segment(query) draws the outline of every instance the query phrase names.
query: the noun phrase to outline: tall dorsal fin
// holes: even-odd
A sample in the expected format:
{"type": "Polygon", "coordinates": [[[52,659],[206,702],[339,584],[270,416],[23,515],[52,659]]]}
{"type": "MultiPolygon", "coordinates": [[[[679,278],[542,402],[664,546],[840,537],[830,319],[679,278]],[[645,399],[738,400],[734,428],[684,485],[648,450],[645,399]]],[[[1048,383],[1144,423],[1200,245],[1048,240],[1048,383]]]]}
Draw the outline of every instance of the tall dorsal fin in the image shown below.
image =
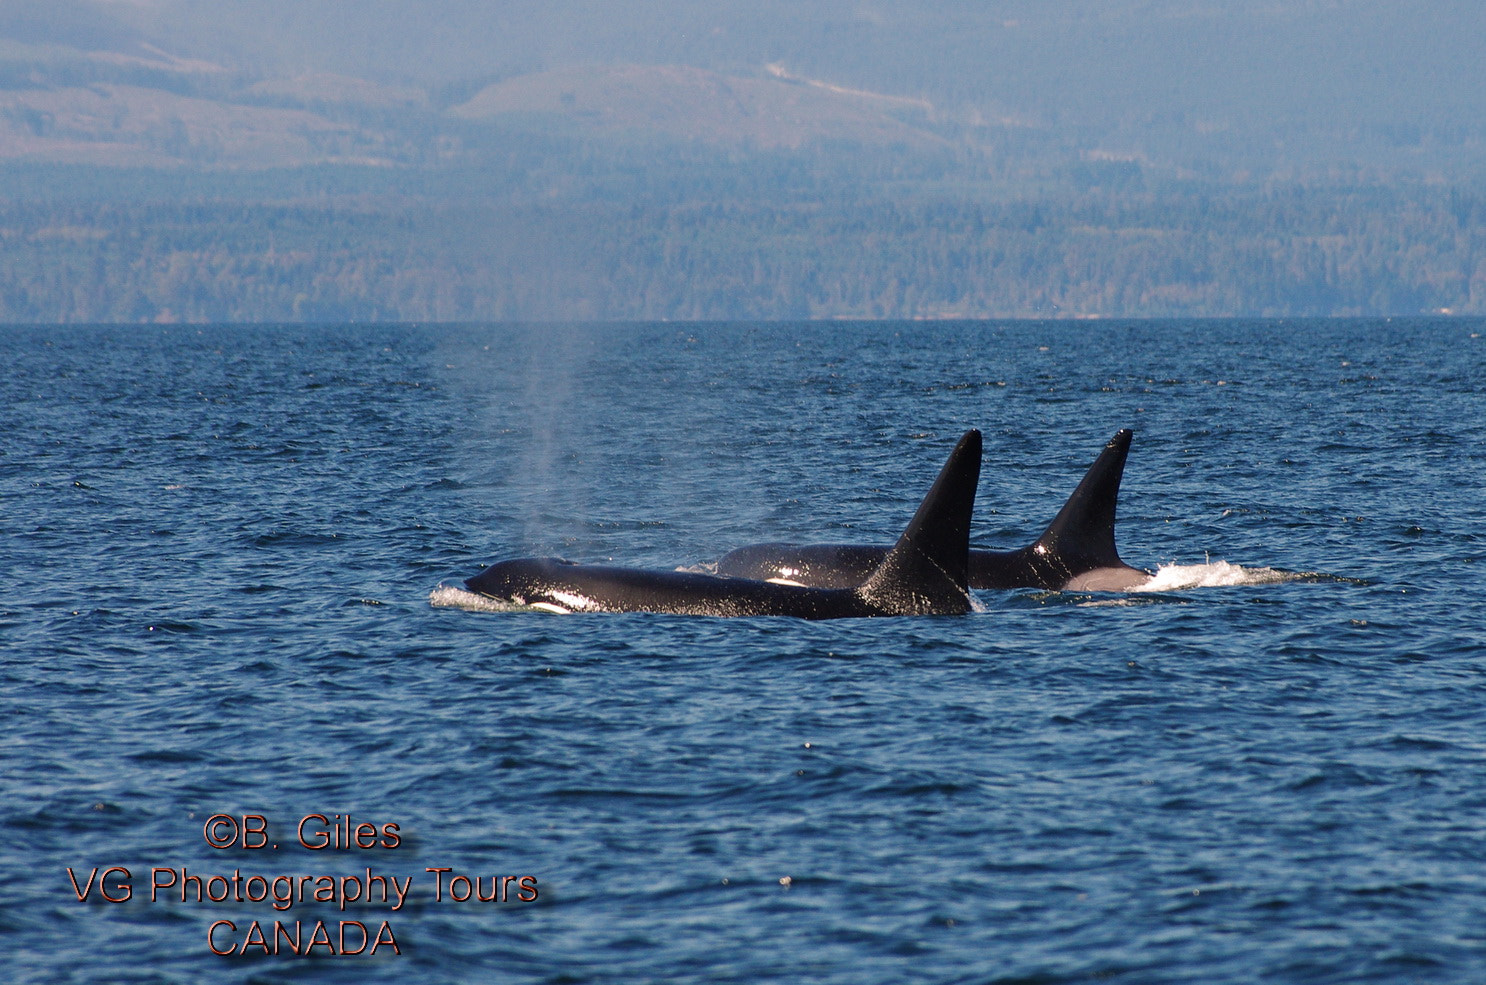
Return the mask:
{"type": "Polygon", "coordinates": [[[969,534],[982,457],[982,433],[972,429],[961,438],[902,535],[857,592],[869,603],[896,614],[949,614],[969,612],[968,579],[969,534]]]}
{"type": "Polygon", "coordinates": [[[1074,572],[1106,567],[1125,567],[1117,552],[1114,529],[1119,488],[1133,433],[1130,429],[1121,429],[1111,439],[1057,515],[1030,549],[1035,554],[1051,560],[1074,572]]]}

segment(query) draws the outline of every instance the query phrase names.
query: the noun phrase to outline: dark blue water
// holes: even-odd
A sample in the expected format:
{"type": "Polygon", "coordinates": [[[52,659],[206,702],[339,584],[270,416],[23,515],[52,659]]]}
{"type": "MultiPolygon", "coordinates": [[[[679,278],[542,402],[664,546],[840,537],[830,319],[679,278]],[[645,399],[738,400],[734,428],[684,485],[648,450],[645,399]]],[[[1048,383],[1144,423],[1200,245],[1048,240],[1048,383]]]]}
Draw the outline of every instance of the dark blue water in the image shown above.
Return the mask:
{"type": "Polygon", "coordinates": [[[1486,651],[1483,532],[1486,527],[1486,324],[1440,321],[912,325],[0,329],[0,577],[0,979],[15,982],[631,982],[1378,983],[1486,981],[1486,651]],[[1125,595],[982,591],[972,616],[837,621],[475,612],[440,602],[484,561],[532,553],[653,566],[704,566],[730,548],[765,539],[886,541],[898,533],[961,431],[986,433],[975,542],[1005,550],[1035,537],[1115,429],[1136,429],[1119,512],[1123,558],[1162,573],[1164,590],[1125,595]],[[179,872],[228,880],[387,876],[413,880],[406,905],[188,900],[150,885],[179,872]],[[401,953],[220,956],[275,921],[387,927],[401,953]],[[396,847],[310,850],[297,844],[301,818],[350,816],[396,847]],[[209,848],[204,831],[213,815],[260,815],[269,847],[209,848]],[[92,869],[127,868],[131,900],[79,902],[67,869],[85,886],[92,869]],[[506,900],[450,899],[475,885],[506,900]]]}

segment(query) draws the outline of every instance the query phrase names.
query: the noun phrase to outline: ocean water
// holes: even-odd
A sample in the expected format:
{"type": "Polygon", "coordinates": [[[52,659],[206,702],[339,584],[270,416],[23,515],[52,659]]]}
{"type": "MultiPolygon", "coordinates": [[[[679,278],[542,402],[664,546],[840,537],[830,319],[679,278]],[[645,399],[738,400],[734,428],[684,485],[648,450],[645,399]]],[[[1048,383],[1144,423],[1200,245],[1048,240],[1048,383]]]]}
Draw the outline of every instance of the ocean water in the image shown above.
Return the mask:
{"type": "Polygon", "coordinates": [[[0,328],[0,576],[0,978],[7,982],[1026,983],[1478,982],[1486,979],[1486,494],[1486,322],[1431,320],[1078,323],[0,328]],[[1135,429],[1117,527],[1125,561],[1159,572],[1150,590],[1128,593],[978,592],[972,615],[826,622],[478,611],[457,587],[486,561],[534,553],[652,567],[704,567],[731,548],[766,539],[891,541],[966,427],[986,435],[974,543],[1003,550],[1032,540],[1117,428],[1135,429]]]}

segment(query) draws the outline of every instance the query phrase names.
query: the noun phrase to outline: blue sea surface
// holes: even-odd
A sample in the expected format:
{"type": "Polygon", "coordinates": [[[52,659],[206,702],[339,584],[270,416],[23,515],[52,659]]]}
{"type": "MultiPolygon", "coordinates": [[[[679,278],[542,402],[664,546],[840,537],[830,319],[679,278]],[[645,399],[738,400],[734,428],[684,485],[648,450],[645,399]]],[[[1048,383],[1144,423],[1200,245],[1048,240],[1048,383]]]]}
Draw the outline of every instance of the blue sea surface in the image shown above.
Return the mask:
{"type": "Polygon", "coordinates": [[[1486,321],[1423,319],[1307,321],[0,328],[0,578],[0,979],[7,982],[1014,983],[1486,982],[1486,321]],[[959,435],[974,426],[986,436],[974,545],[1009,550],[1034,539],[1117,428],[1135,429],[1118,513],[1125,561],[1160,572],[1154,590],[1126,593],[979,591],[972,615],[832,621],[482,611],[458,586],[492,559],[537,554],[639,566],[704,568],[730,549],[762,540],[889,542],[900,532],[959,435]],[[394,937],[373,956],[331,954],[345,920],[394,937]],[[295,956],[273,922],[310,943],[320,920],[332,941],[295,956]],[[382,898],[376,876],[410,881],[409,899],[382,898]],[[254,892],[302,886],[287,907],[254,892]]]}

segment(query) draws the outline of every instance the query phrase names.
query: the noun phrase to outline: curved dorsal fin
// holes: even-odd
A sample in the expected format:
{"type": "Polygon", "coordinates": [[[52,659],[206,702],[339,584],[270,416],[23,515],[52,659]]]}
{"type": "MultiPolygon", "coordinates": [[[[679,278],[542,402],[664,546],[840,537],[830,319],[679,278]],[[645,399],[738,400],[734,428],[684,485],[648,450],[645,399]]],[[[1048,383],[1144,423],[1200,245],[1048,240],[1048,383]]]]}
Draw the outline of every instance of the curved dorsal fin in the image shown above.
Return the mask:
{"type": "Polygon", "coordinates": [[[1106,567],[1125,567],[1118,554],[1114,531],[1119,488],[1133,433],[1128,429],[1121,429],[1111,439],[1057,515],[1031,547],[1032,552],[1073,572],[1106,567]]]}
{"type": "Polygon", "coordinates": [[[869,603],[897,614],[969,612],[968,579],[969,533],[982,456],[981,432],[971,429],[960,439],[902,535],[857,591],[869,603]]]}

